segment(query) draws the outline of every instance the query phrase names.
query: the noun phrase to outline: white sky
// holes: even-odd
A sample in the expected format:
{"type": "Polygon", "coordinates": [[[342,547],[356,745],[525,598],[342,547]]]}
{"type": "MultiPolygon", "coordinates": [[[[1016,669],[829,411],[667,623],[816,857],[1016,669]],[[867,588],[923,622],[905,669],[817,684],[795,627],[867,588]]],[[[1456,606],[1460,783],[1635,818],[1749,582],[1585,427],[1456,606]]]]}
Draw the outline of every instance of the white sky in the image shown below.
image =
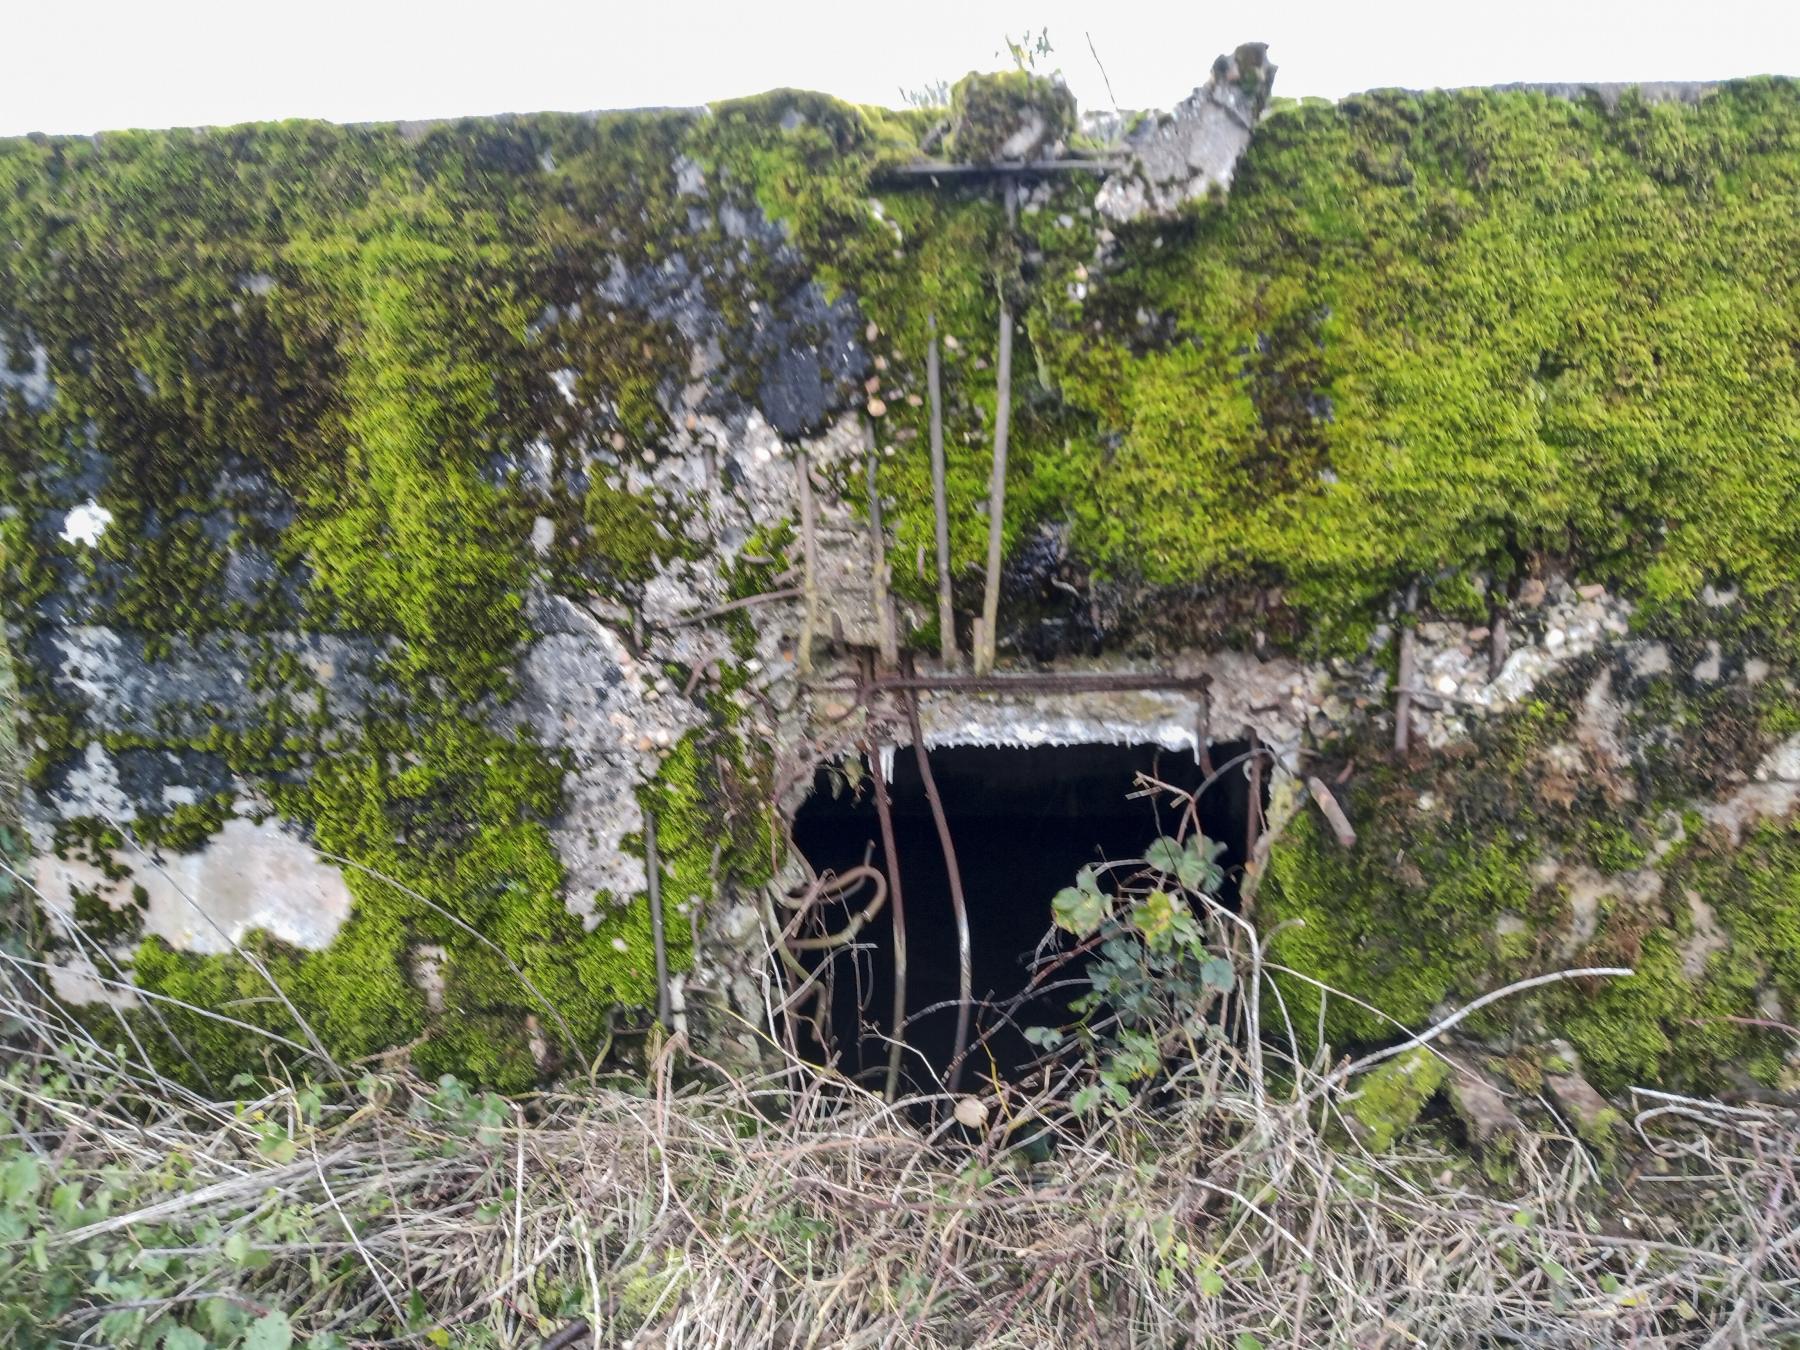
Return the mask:
{"type": "Polygon", "coordinates": [[[1169,106],[1203,79],[1214,55],[1246,40],[1266,40],[1279,67],[1278,94],[1334,96],[1369,87],[1480,84],[1512,81],[1702,79],[1761,73],[1800,74],[1800,2],[1774,0],[1273,0],[1263,5],[1052,0],[804,0],[731,3],[727,0],[434,0],[289,0],[0,0],[0,135],[218,123],[300,116],[355,121],[535,110],[694,104],[785,85],[821,89],[858,102],[898,103],[900,89],[1004,64],[1002,37],[1048,27],[1058,65],[1085,108],[1110,103],[1087,41],[1090,34],[1122,107],[1169,106]]]}

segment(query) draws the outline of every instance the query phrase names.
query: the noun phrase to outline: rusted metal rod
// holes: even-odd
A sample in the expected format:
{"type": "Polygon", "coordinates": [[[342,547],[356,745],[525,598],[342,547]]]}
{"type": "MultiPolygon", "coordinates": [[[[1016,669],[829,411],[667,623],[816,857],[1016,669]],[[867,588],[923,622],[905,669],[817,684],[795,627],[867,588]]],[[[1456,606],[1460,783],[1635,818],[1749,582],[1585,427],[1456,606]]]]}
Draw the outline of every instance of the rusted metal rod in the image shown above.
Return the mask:
{"type": "Polygon", "coordinates": [[[703,622],[732,612],[762,604],[775,603],[802,597],[805,593],[804,588],[785,588],[741,598],[700,611],[676,616],[666,622],[669,627],[678,627],[703,622]]]}
{"type": "Polygon", "coordinates": [[[878,479],[878,465],[879,453],[876,436],[871,425],[865,424],[867,497],[870,522],[870,538],[873,596],[881,657],[884,666],[892,667],[897,659],[897,631],[889,584],[886,542],[884,534],[878,479]]]}
{"type": "Polygon", "coordinates": [[[866,925],[876,917],[887,901],[889,894],[888,880],[880,870],[865,864],[820,880],[810,888],[801,913],[788,925],[790,929],[796,925],[813,903],[820,899],[842,899],[867,880],[875,886],[875,894],[872,900],[850,918],[843,929],[812,938],[786,937],[788,947],[794,951],[831,951],[851,944],[866,925]]]}
{"type": "Polygon", "coordinates": [[[1355,830],[1328,785],[1316,776],[1309,776],[1306,782],[1311,797],[1332,828],[1340,846],[1347,849],[1355,845],[1357,838],[1355,830]]]}
{"type": "Polygon", "coordinates": [[[668,968],[662,900],[656,817],[653,811],[645,809],[643,813],[644,827],[643,839],[657,991],[657,1021],[666,1027],[670,1020],[670,1002],[668,968]]]}
{"type": "Polygon", "coordinates": [[[955,628],[948,521],[946,471],[943,430],[940,362],[936,318],[934,313],[928,319],[929,336],[927,374],[929,405],[931,466],[934,499],[938,605],[940,636],[940,656],[945,666],[954,666],[959,660],[955,628]]]}
{"type": "Polygon", "coordinates": [[[1210,676],[1184,676],[1123,672],[1066,672],[1060,673],[975,676],[957,675],[916,675],[884,676],[867,684],[868,692],[939,692],[1006,693],[1011,692],[1090,693],[1152,691],[1192,692],[1205,690],[1210,684],[1210,676]]]}
{"type": "MultiPolygon", "coordinates": [[[[957,1025],[947,1087],[951,1096],[957,1093],[967,1048],[972,1005],[972,945],[967,909],[958,862],[946,815],[930,765],[920,722],[916,692],[908,691],[904,701],[910,733],[925,792],[944,856],[958,941],[959,989],[957,1025]]],[[[902,659],[910,666],[910,655],[902,659]]]]}
{"type": "MultiPolygon", "coordinates": [[[[996,413],[989,499],[989,532],[981,632],[974,658],[976,674],[987,674],[994,667],[997,636],[1011,405],[1013,318],[1003,277],[999,284],[999,318],[996,413]]],[[[1017,185],[1009,176],[1004,185],[1007,222],[1009,235],[1016,215],[1017,185]]]]}
{"type": "Polygon", "coordinates": [[[902,886],[889,796],[882,772],[879,746],[872,738],[869,744],[869,755],[874,783],[874,793],[892,906],[894,985],[890,1026],[890,1046],[884,1093],[885,1100],[892,1102],[897,1098],[903,1053],[907,1010],[907,937],[902,886]]]}

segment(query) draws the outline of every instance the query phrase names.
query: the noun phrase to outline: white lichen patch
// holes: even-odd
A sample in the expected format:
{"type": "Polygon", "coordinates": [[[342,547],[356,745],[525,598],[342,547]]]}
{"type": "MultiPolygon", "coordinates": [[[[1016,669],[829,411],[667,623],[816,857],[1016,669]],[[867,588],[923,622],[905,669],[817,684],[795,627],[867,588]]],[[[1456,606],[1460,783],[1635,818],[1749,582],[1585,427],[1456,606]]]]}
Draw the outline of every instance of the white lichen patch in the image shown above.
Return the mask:
{"type": "Polygon", "coordinates": [[[646,890],[643,860],[624,850],[625,838],[642,832],[643,820],[636,790],[655,776],[669,747],[704,720],[700,708],[676,694],[655,663],[635,658],[621,638],[591,614],[567,598],[540,592],[529,598],[531,620],[539,635],[526,651],[519,668],[521,693],[508,718],[531,731],[543,745],[568,753],[573,763],[564,780],[564,813],[552,827],[552,837],[565,870],[565,904],[591,926],[598,922],[595,899],[603,891],[622,902],[646,890]]]}
{"type": "Polygon", "coordinates": [[[49,959],[47,972],[52,993],[65,1003],[76,1005],[102,1004],[121,1009],[134,1007],[140,1001],[128,986],[124,973],[109,964],[104,971],[86,949],[49,959]]]}
{"type": "Polygon", "coordinates": [[[16,361],[4,341],[0,341],[0,396],[11,390],[17,390],[30,410],[37,411],[49,406],[55,396],[55,387],[49,376],[48,351],[40,344],[32,344],[26,352],[24,361],[16,361]]]}
{"type": "Polygon", "coordinates": [[[445,966],[448,959],[447,950],[440,944],[418,944],[410,952],[410,971],[412,982],[422,993],[428,1010],[434,1013],[442,1012],[446,1004],[446,987],[445,966]]]}
{"type": "Polygon", "coordinates": [[[112,881],[97,866],[44,853],[36,860],[34,881],[40,902],[63,929],[73,919],[75,892],[90,892],[118,910],[135,903],[134,892],[141,887],[144,934],[161,937],[178,949],[206,955],[227,952],[253,930],[261,930],[286,943],[311,950],[327,946],[349,915],[353,898],[340,872],[282,824],[234,818],[196,852],[155,856],[123,851],[116,860],[131,869],[129,876],[112,881]]]}
{"type": "Polygon", "coordinates": [[[1689,981],[1697,981],[1703,978],[1712,958],[1730,948],[1732,939],[1721,923],[1715,910],[1695,891],[1689,889],[1684,892],[1692,923],[1691,932],[1682,943],[1680,951],[1683,974],[1689,981]]]}
{"type": "Polygon", "coordinates": [[[112,512],[95,501],[90,500],[67,512],[60,534],[61,538],[67,542],[80,544],[90,547],[97,545],[100,539],[114,519],[112,512]]]}
{"type": "MultiPolygon", "coordinates": [[[[1574,960],[1599,935],[1603,920],[1620,906],[1627,906],[1647,914],[1659,912],[1658,900],[1664,888],[1664,877],[1652,868],[1643,868],[1608,876],[1588,866],[1555,869],[1549,881],[1562,887],[1568,910],[1568,924],[1560,945],[1560,955],[1563,960],[1574,960]]],[[[1540,884],[1544,884],[1543,874],[1538,873],[1540,884]]]]}

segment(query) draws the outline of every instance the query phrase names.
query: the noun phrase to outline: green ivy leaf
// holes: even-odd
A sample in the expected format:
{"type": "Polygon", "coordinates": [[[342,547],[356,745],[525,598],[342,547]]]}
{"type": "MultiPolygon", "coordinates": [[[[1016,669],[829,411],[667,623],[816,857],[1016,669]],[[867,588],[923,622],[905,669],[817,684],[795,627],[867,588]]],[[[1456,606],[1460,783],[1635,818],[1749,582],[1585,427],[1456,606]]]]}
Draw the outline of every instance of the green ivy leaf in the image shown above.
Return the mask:
{"type": "Polygon", "coordinates": [[[35,1200],[40,1184],[39,1164],[37,1158],[27,1152],[20,1152],[0,1168],[0,1196],[9,1206],[23,1207],[35,1200]]]}
{"type": "Polygon", "coordinates": [[[1062,889],[1053,899],[1053,919],[1057,926],[1082,939],[1097,931],[1106,918],[1109,910],[1106,898],[1097,892],[1076,886],[1062,889]]]}
{"type": "Polygon", "coordinates": [[[1183,886],[1192,891],[1210,895],[1217,892],[1223,881],[1223,871],[1217,861],[1224,851],[1224,844],[1201,835],[1189,837],[1186,848],[1177,861],[1176,873],[1183,886]]]}
{"type": "Polygon", "coordinates": [[[196,1332],[183,1326],[174,1326],[165,1332],[161,1341],[161,1350],[207,1350],[206,1339],[196,1332]]]}
{"type": "Polygon", "coordinates": [[[263,1315],[250,1324],[244,1339],[242,1350],[289,1350],[293,1342],[293,1333],[287,1315],[277,1310],[263,1315]]]}
{"type": "Polygon", "coordinates": [[[1153,951],[1161,952],[1168,949],[1177,930],[1177,921],[1184,908],[1180,901],[1160,889],[1151,893],[1132,911],[1132,922],[1153,951]]]}
{"type": "Polygon", "coordinates": [[[1185,849],[1175,839],[1162,837],[1154,841],[1145,852],[1145,860],[1148,865],[1166,874],[1178,875],[1185,849]]]}
{"type": "Polygon", "coordinates": [[[1207,959],[1201,966],[1200,976],[1204,987],[1223,993],[1228,993],[1235,987],[1236,979],[1235,967],[1229,959],[1215,956],[1207,959]]]}
{"type": "Polygon", "coordinates": [[[1225,1279],[1218,1271],[1210,1268],[1199,1272],[1196,1278],[1197,1287],[1201,1295],[1209,1298],[1218,1296],[1225,1288],[1225,1279]]]}
{"type": "Polygon", "coordinates": [[[1099,1104],[1101,1095],[1098,1087],[1090,1084],[1079,1089],[1073,1096],[1070,1103],[1071,1109],[1077,1114],[1083,1115],[1091,1113],[1099,1104]]]}

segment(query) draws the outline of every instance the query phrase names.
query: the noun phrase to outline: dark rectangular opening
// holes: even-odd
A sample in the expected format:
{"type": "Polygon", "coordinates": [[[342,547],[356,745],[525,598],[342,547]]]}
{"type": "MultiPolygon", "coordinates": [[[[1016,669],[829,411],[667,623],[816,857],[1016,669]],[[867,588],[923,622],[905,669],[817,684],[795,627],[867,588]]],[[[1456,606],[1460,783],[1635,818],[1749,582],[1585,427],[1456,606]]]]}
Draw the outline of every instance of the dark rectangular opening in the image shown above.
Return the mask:
{"type": "MultiPolygon", "coordinates": [[[[1033,965],[1052,929],[1051,899],[1087,864],[1141,858],[1151,841],[1178,828],[1177,812],[1170,796],[1134,796],[1140,773],[1193,793],[1206,777],[1192,754],[1143,745],[1081,745],[1066,747],[952,747],[928,752],[964,881],[971,938],[974,1014],[964,1078],[1015,1077],[1038,1056],[1022,1029],[1068,1022],[1070,1001],[1087,988],[1079,961],[1007,1014],[1031,981],[1033,965]]],[[[815,872],[844,872],[869,860],[886,871],[897,861],[905,904],[908,957],[906,1081],[916,1091],[938,1090],[952,1058],[959,992],[958,943],[945,862],[913,751],[898,749],[890,786],[897,859],[885,858],[867,765],[854,787],[841,766],[825,766],[793,823],[794,841],[815,872]]],[[[891,902],[857,935],[857,949],[830,958],[829,1043],[841,1069],[876,1087],[887,1066],[894,974],[891,902]]],[[[1201,831],[1225,845],[1226,903],[1234,903],[1250,827],[1247,741],[1210,746],[1213,767],[1227,766],[1199,798],[1201,831]]],[[[866,899],[868,891],[822,910],[817,921],[835,931],[866,899]]]]}

